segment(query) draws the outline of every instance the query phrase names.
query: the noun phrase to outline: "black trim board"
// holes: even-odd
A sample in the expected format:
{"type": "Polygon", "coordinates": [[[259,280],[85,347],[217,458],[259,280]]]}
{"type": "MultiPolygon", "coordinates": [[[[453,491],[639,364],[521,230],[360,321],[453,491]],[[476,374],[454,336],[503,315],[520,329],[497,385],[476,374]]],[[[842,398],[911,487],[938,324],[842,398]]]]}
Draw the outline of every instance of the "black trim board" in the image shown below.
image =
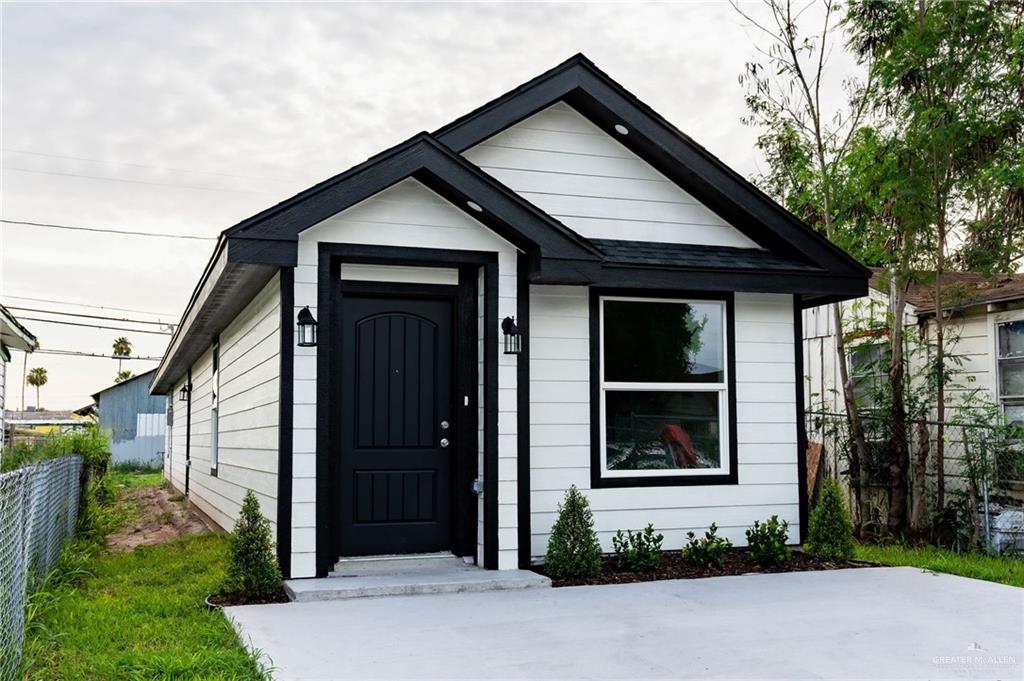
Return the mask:
{"type": "MultiPolygon", "coordinates": [[[[189,495],[190,472],[191,462],[191,427],[192,405],[192,367],[190,366],[187,371],[186,384],[188,387],[186,402],[186,436],[185,457],[184,494],[187,499],[189,495]]],[[[173,394],[169,397],[173,400],[173,394]]]]}
{"type": "MultiPolygon", "coordinates": [[[[341,262],[444,267],[458,266],[460,273],[460,299],[472,298],[474,367],[478,359],[475,355],[477,305],[475,283],[480,267],[485,269],[485,320],[492,319],[493,323],[485,323],[485,347],[494,349],[484,357],[484,524],[484,568],[497,570],[498,508],[498,443],[497,420],[498,411],[497,328],[498,263],[496,253],[486,252],[357,245],[321,242],[319,246],[318,287],[319,346],[334,348],[331,338],[340,338],[338,316],[334,314],[345,286],[340,277],[341,262]],[[474,282],[472,295],[468,295],[461,285],[470,275],[474,282]]],[[[337,529],[331,491],[338,478],[336,462],[328,455],[336,432],[332,429],[337,420],[329,417],[334,394],[329,377],[338,375],[338,351],[317,351],[317,416],[316,493],[317,497],[316,566],[318,577],[326,576],[340,552],[336,543],[337,529]]],[[[476,373],[474,368],[471,404],[473,412],[477,410],[476,373]]],[[[471,441],[477,441],[475,431],[471,441]]]]}
{"type": "Polygon", "coordinates": [[[291,541],[293,450],[294,376],[294,270],[290,267],[282,267],[280,273],[280,359],[279,392],[278,459],[277,484],[277,558],[283,577],[288,580],[291,575],[291,541]]]}
{"type": "Polygon", "coordinates": [[[793,329],[794,337],[795,393],[797,439],[797,460],[799,491],[799,543],[803,544],[807,540],[808,524],[808,514],[807,444],[804,385],[803,310],[795,296],[793,307],[794,313],[793,329]]]}
{"type": "Polygon", "coordinates": [[[589,329],[590,339],[590,386],[591,456],[590,460],[591,488],[658,487],[712,485],[734,485],[738,483],[738,459],[735,360],[735,309],[733,292],[680,290],[617,289],[591,288],[589,301],[590,319],[589,329]],[[724,300],[726,305],[727,367],[727,397],[729,408],[728,430],[729,448],[729,473],[722,474],[663,476],[602,477],[601,454],[600,449],[602,417],[600,406],[601,383],[600,378],[601,339],[600,328],[600,300],[607,295],[649,298],[724,300]]]}
{"type": "Polygon", "coordinates": [[[529,264],[524,254],[518,254],[517,261],[516,321],[521,335],[521,351],[516,357],[517,370],[517,489],[518,565],[520,569],[529,569],[531,564],[531,453],[530,424],[531,420],[530,399],[530,299],[529,264]]]}

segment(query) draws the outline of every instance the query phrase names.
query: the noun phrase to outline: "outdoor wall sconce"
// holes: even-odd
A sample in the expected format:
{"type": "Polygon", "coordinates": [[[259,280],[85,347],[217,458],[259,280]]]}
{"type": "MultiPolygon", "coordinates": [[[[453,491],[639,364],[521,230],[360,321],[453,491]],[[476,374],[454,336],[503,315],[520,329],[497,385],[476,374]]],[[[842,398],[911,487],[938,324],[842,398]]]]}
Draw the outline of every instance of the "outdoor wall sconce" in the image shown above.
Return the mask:
{"type": "Polygon", "coordinates": [[[521,351],[521,335],[513,317],[505,317],[501,323],[501,327],[504,337],[504,354],[511,355],[518,355],[521,351]]]}
{"type": "Polygon", "coordinates": [[[317,322],[311,313],[308,306],[299,311],[297,318],[298,342],[298,347],[317,347],[317,322]]]}
{"type": "Polygon", "coordinates": [[[179,401],[183,402],[187,402],[189,398],[191,391],[192,387],[190,383],[185,383],[180,390],[179,395],[179,401]]]}

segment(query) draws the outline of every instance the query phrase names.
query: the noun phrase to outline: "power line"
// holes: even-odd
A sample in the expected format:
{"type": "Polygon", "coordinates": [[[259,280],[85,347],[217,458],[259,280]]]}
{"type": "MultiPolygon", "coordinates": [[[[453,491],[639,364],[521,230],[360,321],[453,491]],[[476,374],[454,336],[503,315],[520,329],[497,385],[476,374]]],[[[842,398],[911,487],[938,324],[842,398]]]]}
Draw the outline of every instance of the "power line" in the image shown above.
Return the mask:
{"type": "Polygon", "coordinates": [[[169,167],[156,166],[138,163],[113,160],[106,160],[82,157],[7,148],[3,148],[2,151],[13,153],[51,158],[63,159],[102,164],[114,164],[161,171],[166,172],[175,172],[206,175],[244,179],[287,183],[300,181],[296,178],[283,178],[261,177],[219,172],[206,171],[169,167]]]}
{"type": "Polygon", "coordinates": [[[64,301],[4,294],[6,298],[11,298],[20,300],[76,306],[106,310],[147,314],[155,316],[161,316],[172,317],[171,313],[155,312],[131,308],[124,308],[91,304],[72,301],[64,301]]]}
{"type": "Polygon", "coordinates": [[[89,353],[78,351],[59,349],[38,349],[31,354],[46,354],[66,356],[75,356],[127,360],[161,361],[163,357],[137,356],[119,356],[93,353],[89,353]]]}
{"type": "Polygon", "coordinates": [[[170,238],[207,241],[212,240],[216,240],[216,237],[208,237],[191,235],[171,234],[152,232],[116,230],[107,228],[87,227],[37,222],[0,219],[0,223],[29,226],[91,232],[107,233],[131,236],[170,238]]]}
{"type": "Polygon", "coordinates": [[[154,325],[161,326],[168,326],[173,324],[166,322],[103,316],[42,309],[17,306],[7,306],[12,310],[50,314],[102,320],[154,325]]]}
{"type": "Polygon", "coordinates": [[[189,189],[214,192],[252,194],[267,194],[271,192],[259,191],[223,188],[205,187],[206,186],[158,182],[106,176],[100,176],[78,173],[38,170],[7,166],[3,166],[2,170],[8,170],[26,173],[109,181],[136,184],[189,189]]]}
{"type": "Polygon", "coordinates": [[[23,316],[19,318],[24,320],[47,323],[76,326],[77,327],[89,327],[99,329],[123,331],[138,333],[173,336],[172,332],[138,329],[116,326],[108,326],[77,322],[31,317],[25,317],[23,316]]]}

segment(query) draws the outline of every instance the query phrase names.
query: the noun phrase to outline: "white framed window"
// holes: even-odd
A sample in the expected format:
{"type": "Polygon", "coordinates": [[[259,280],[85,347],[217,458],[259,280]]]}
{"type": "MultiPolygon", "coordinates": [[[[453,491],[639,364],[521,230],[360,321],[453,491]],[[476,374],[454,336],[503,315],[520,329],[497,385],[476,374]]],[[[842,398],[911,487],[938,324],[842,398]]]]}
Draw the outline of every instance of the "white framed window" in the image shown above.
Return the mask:
{"type": "Polygon", "coordinates": [[[1009,423],[1024,424],[1024,319],[1002,322],[995,324],[996,338],[996,384],[998,401],[1009,423]]]}
{"type": "Polygon", "coordinates": [[[210,459],[211,475],[217,475],[219,456],[219,352],[220,348],[218,340],[213,347],[211,387],[211,409],[210,420],[211,424],[210,445],[210,459]]]}
{"type": "Polygon", "coordinates": [[[598,389],[599,441],[597,462],[600,480],[649,479],[649,483],[730,475],[729,325],[727,300],[601,296],[598,301],[599,325],[598,389]]]}

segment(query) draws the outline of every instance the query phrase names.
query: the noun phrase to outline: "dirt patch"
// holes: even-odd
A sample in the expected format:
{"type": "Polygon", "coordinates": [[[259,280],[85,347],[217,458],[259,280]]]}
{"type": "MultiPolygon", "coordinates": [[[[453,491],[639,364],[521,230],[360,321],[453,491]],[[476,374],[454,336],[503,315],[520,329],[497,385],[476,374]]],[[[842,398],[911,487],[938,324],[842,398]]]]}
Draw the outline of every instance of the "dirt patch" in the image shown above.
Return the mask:
{"type": "Polygon", "coordinates": [[[199,515],[190,510],[178,494],[160,486],[147,486],[134,489],[124,493],[123,502],[135,504],[139,510],[139,517],[132,523],[107,538],[107,546],[114,552],[129,551],[139,546],[159,544],[182,536],[199,533],[211,529],[199,515]]]}
{"type": "Polygon", "coordinates": [[[283,588],[274,594],[265,598],[252,598],[243,593],[223,594],[214,594],[208,597],[207,604],[214,607],[226,607],[242,605],[269,604],[287,603],[291,602],[283,588]]]}
{"type": "MultiPolygon", "coordinates": [[[[604,556],[601,571],[596,577],[588,579],[552,579],[554,587],[639,582],[672,579],[683,579],[756,573],[775,573],[854,568],[877,567],[875,563],[851,560],[845,561],[829,561],[821,560],[801,551],[793,551],[790,560],[781,566],[763,568],[755,562],[747,549],[740,548],[726,551],[723,568],[695,566],[685,560],[680,551],[664,552],[658,568],[650,572],[632,572],[619,570],[615,556],[604,556]]],[[[534,570],[543,574],[543,565],[534,570]]]]}

